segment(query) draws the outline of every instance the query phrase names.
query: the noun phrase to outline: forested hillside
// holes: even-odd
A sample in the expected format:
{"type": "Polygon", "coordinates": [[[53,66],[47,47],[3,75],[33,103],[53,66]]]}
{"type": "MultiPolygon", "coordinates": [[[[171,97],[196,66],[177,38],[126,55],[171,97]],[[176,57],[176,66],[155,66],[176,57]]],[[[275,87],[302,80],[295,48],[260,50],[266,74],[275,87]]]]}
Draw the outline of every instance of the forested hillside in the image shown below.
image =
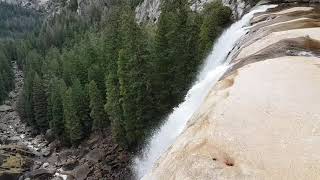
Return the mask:
{"type": "Polygon", "coordinates": [[[0,105],[4,101],[8,94],[11,89],[13,89],[14,85],[13,81],[14,77],[12,70],[12,66],[11,61],[17,60],[17,55],[15,49],[15,45],[14,40],[20,39],[27,36],[28,33],[34,32],[37,28],[38,30],[41,23],[41,15],[34,11],[19,7],[14,5],[10,5],[0,1],[0,105]]]}
{"type": "Polygon", "coordinates": [[[167,0],[162,3],[162,13],[158,25],[142,24],[136,24],[134,8],[141,1],[121,1],[117,0],[109,1],[109,6],[104,8],[104,4],[94,3],[87,7],[85,16],[77,13],[78,5],[76,0],[66,3],[61,11],[45,21],[36,37],[14,43],[19,67],[23,69],[25,76],[24,90],[19,101],[19,114],[30,125],[42,132],[51,129],[57,138],[70,145],[77,145],[93,131],[100,132],[111,127],[115,140],[124,147],[134,150],[141,146],[153,129],[158,127],[162,120],[172,108],[182,101],[202,61],[210,49],[215,39],[230,22],[231,10],[219,3],[208,4],[201,13],[192,12],[186,0],[167,0]]]}
{"type": "Polygon", "coordinates": [[[3,47],[0,46],[0,104],[2,104],[9,92],[14,86],[13,82],[14,78],[11,62],[8,55],[3,47]]]}
{"type": "Polygon", "coordinates": [[[26,34],[27,33],[40,28],[42,16],[40,13],[33,10],[24,8],[14,5],[7,4],[4,2],[0,2],[0,40],[7,39],[17,38],[21,38],[25,36],[26,34]]]}

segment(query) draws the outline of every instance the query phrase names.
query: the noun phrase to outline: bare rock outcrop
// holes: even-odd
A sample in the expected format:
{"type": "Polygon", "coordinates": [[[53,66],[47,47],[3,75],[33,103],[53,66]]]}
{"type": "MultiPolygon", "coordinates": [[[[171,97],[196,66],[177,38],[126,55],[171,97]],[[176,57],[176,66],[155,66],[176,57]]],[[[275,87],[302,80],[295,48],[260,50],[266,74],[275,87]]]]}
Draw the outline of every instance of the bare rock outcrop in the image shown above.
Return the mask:
{"type": "MultiPolygon", "coordinates": [[[[161,0],[144,0],[136,9],[136,18],[139,23],[147,22],[156,23],[161,13],[161,0]]],[[[250,7],[249,3],[247,1],[241,0],[222,0],[222,3],[232,9],[234,19],[239,19],[250,7]]],[[[201,11],[206,4],[211,2],[218,1],[220,0],[190,0],[191,8],[194,11],[201,11]]]]}

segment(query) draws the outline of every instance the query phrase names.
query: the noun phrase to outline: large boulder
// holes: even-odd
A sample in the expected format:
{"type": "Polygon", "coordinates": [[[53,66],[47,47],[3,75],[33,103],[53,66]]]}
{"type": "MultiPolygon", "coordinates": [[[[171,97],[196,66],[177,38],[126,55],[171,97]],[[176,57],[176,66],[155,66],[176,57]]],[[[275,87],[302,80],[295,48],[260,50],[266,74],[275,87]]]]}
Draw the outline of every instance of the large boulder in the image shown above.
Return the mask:
{"type": "Polygon", "coordinates": [[[30,172],[29,174],[28,172],[28,177],[30,177],[32,179],[37,180],[48,179],[52,177],[53,177],[54,173],[55,175],[56,170],[54,168],[50,169],[47,169],[41,168],[30,172]]]}
{"type": "Polygon", "coordinates": [[[8,148],[3,149],[5,148],[0,149],[0,180],[16,180],[27,170],[29,170],[33,163],[31,159],[25,156],[20,154],[18,150],[12,149],[8,147],[8,148]]]}
{"type": "Polygon", "coordinates": [[[1,105],[0,108],[0,112],[12,112],[13,110],[14,109],[10,106],[6,105],[1,105]]]}
{"type": "Polygon", "coordinates": [[[73,177],[77,180],[85,180],[90,172],[90,168],[88,164],[84,164],[80,166],[79,166],[75,169],[73,170],[71,174],[72,174],[73,177]]]}
{"type": "Polygon", "coordinates": [[[100,161],[105,155],[105,153],[103,149],[94,149],[92,150],[87,154],[85,158],[87,158],[85,159],[94,163],[96,163],[100,161]]]}
{"type": "Polygon", "coordinates": [[[54,141],[56,138],[52,130],[50,129],[48,129],[45,134],[44,138],[50,143],[54,141]]]}

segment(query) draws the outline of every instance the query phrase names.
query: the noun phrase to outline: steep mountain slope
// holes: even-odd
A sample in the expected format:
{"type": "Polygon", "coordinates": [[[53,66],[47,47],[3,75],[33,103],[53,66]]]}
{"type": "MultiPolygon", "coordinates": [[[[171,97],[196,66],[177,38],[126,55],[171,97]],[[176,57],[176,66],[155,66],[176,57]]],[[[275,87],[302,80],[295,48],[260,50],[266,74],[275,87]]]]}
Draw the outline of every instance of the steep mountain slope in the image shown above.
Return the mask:
{"type": "MultiPolygon", "coordinates": [[[[161,13],[161,0],[144,0],[136,9],[136,18],[138,22],[150,22],[154,23],[157,22],[159,17],[161,13]]],[[[249,1],[241,0],[222,0],[221,2],[226,6],[230,7],[232,10],[234,19],[238,19],[250,8],[250,4],[249,1]]],[[[192,10],[197,11],[201,11],[204,7],[207,4],[211,2],[216,2],[220,0],[190,0],[190,5],[192,10]]]]}
{"type": "Polygon", "coordinates": [[[39,10],[44,10],[48,7],[50,0],[1,0],[1,2],[5,2],[6,3],[15,5],[23,7],[28,8],[39,10]]]}
{"type": "Polygon", "coordinates": [[[187,126],[171,147],[162,156],[155,165],[151,173],[143,178],[148,179],[244,179],[316,179],[320,176],[319,155],[319,123],[320,115],[319,104],[320,60],[319,55],[320,43],[319,4],[309,7],[285,4],[273,9],[266,13],[258,13],[251,21],[252,25],[248,34],[242,38],[238,45],[240,48],[231,53],[232,59],[230,69],[212,89],[199,109],[189,121],[187,126]]]}

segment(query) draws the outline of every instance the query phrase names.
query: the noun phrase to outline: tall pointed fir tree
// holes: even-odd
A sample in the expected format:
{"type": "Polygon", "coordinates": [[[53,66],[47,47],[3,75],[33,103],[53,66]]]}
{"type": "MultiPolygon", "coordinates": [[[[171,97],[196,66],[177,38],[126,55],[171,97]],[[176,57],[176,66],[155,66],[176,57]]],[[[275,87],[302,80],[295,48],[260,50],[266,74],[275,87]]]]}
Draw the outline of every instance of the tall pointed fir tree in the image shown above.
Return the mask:
{"type": "Polygon", "coordinates": [[[24,104],[23,105],[24,113],[25,121],[31,126],[36,127],[36,123],[34,118],[33,101],[33,84],[35,72],[31,69],[30,69],[26,72],[24,85],[23,90],[23,95],[22,99],[21,99],[24,104]]]}
{"type": "Polygon", "coordinates": [[[84,135],[88,135],[91,131],[92,123],[92,119],[91,121],[90,115],[89,100],[84,90],[81,85],[80,81],[77,79],[73,82],[72,89],[72,100],[75,107],[76,114],[80,121],[81,122],[82,130],[84,133],[84,135]]]}
{"type": "MultiPolygon", "coordinates": [[[[89,68],[88,73],[88,78],[90,82],[93,81],[95,81],[96,84],[100,93],[104,100],[105,98],[106,90],[105,77],[104,75],[105,73],[102,67],[97,65],[93,65],[89,68]]],[[[105,100],[104,101],[105,103],[105,100]]]]}
{"type": "Polygon", "coordinates": [[[56,137],[61,138],[63,139],[64,127],[64,123],[63,110],[64,112],[63,103],[63,96],[66,90],[66,86],[63,80],[59,80],[55,78],[56,79],[52,79],[50,83],[51,90],[50,94],[49,101],[51,104],[51,114],[50,127],[56,137]]]}
{"type": "Polygon", "coordinates": [[[2,104],[5,99],[5,98],[7,94],[5,90],[4,82],[1,72],[0,75],[0,104],[2,104]]]}
{"type": "Polygon", "coordinates": [[[147,61],[148,55],[146,44],[143,37],[142,31],[135,21],[134,17],[134,13],[128,6],[122,16],[121,35],[123,39],[123,45],[121,50],[120,50],[118,62],[118,73],[120,85],[121,101],[126,133],[126,139],[128,147],[134,148],[142,144],[148,132],[152,119],[152,106],[153,106],[148,87],[149,81],[147,61]]]}
{"type": "Polygon", "coordinates": [[[65,92],[63,100],[64,114],[64,121],[65,121],[64,125],[66,138],[69,140],[72,145],[77,145],[82,139],[84,135],[82,129],[81,121],[77,115],[76,109],[74,104],[73,103],[72,93],[72,89],[70,88],[65,92]]]}
{"type": "Polygon", "coordinates": [[[36,72],[33,83],[32,97],[32,100],[34,116],[37,128],[44,133],[48,127],[47,112],[47,99],[46,94],[42,80],[36,72]]]}
{"type": "Polygon", "coordinates": [[[89,85],[90,104],[90,108],[91,110],[90,115],[93,120],[92,129],[94,131],[96,130],[101,131],[109,125],[109,122],[107,121],[107,117],[104,110],[103,103],[104,102],[96,84],[95,81],[91,81],[89,85]]]}
{"type": "Polygon", "coordinates": [[[119,30],[121,9],[120,7],[116,7],[109,17],[110,25],[104,30],[103,34],[104,44],[104,57],[106,61],[106,68],[105,66],[106,72],[106,100],[105,109],[109,116],[111,121],[112,133],[115,138],[119,144],[125,146],[126,142],[125,135],[126,135],[125,130],[125,126],[123,118],[123,112],[122,107],[120,101],[120,95],[118,73],[117,74],[118,66],[118,54],[121,47],[121,38],[119,30]]]}
{"type": "Polygon", "coordinates": [[[154,63],[156,68],[153,77],[153,89],[157,92],[156,96],[158,103],[159,111],[165,114],[169,112],[172,108],[182,101],[191,82],[197,68],[198,62],[197,44],[198,32],[197,27],[195,27],[194,20],[191,15],[191,11],[187,0],[165,0],[162,6],[162,12],[159,19],[158,30],[157,28],[155,39],[155,54],[154,63]]]}

